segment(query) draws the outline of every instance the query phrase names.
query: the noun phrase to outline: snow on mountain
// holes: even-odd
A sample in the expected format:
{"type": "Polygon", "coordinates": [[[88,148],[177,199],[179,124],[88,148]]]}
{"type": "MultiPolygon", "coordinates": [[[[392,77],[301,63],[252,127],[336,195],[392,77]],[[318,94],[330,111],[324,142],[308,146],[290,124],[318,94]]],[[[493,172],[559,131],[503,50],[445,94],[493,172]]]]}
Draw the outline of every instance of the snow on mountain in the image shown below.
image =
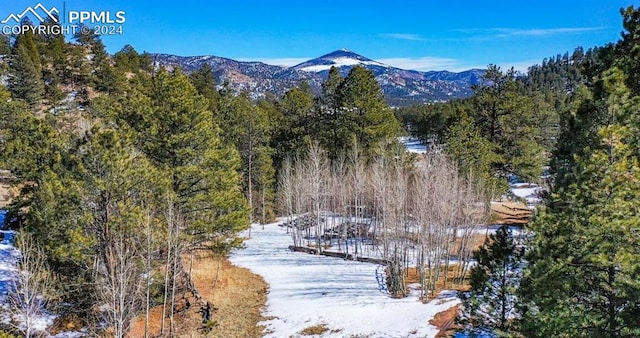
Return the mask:
{"type": "Polygon", "coordinates": [[[388,68],[388,66],[376,61],[367,58],[345,49],[342,49],[305,62],[294,66],[293,69],[309,72],[318,72],[328,70],[332,67],[352,67],[356,65],[373,66],[388,68]]]}
{"type": "Polygon", "coordinates": [[[356,65],[361,65],[372,71],[381,86],[387,102],[393,106],[404,106],[418,103],[447,101],[452,99],[468,97],[472,94],[471,86],[479,82],[485,71],[477,69],[457,73],[445,71],[437,71],[423,72],[392,67],[345,49],[341,49],[290,67],[276,66],[258,62],[243,62],[216,56],[179,56],[167,54],[151,54],[155,66],[169,69],[180,68],[186,72],[195,71],[205,64],[210,65],[219,84],[226,83],[235,91],[247,91],[255,98],[263,96],[269,92],[280,96],[303,81],[307,82],[316,93],[320,92],[321,85],[327,77],[330,67],[336,67],[344,77],[356,65]]]}

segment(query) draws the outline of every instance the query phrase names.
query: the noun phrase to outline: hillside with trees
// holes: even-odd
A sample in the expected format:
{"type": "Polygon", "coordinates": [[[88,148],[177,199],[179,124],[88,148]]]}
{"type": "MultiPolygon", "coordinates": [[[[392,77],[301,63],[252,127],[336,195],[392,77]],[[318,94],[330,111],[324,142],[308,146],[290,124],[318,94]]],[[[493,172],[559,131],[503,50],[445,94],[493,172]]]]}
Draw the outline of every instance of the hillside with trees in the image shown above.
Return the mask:
{"type": "MultiPolygon", "coordinates": [[[[16,294],[43,293],[36,303],[61,316],[75,318],[98,335],[125,337],[135,317],[148,317],[151,308],[162,308],[161,336],[177,335],[174,315],[189,304],[208,305],[196,288],[184,260],[201,251],[223,256],[243,246],[243,232],[253,223],[272,223],[277,216],[306,219],[317,227],[291,229],[292,240],[323,250],[323,235],[341,240],[358,236],[359,227],[321,228],[329,214],[374,221],[372,242],[381,243],[390,295],[402,297],[411,256],[425,297],[434,295],[439,284],[471,287],[460,296],[465,306],[460,322],[467,332],[530,337],[640,337],[639,177],[640,105],[640,8],[622,9],[624,31],[619,42],[551,57],[530,68],[526,76],[491,64],[469,98],[396,109],[389,108],[373,72],[357,65],[345,75],[331,67],[318,95],[304,81],[280,96],[269,94],[257,99],[249,92],[238,93],[217,81],[208,64],[189,73],[155,66],[151,56],[128,45],[110,56],[98,35],[78,34],[69,42],[62,35],[25,34],[0,37],[0,74],[6,81],[0,88],[0,168],[11,173],[4,179],[20,192],[7,209],[6,227],[17,230],[25,264],[36,261],[32,282],[44,288],[21,289],[30,283],[17,284],[16,294]],[[459,232],[487,222],[486,214],[490,200],[503,195],[512,176],[546,184],[545,200],[527,230],[526,243],[517,245],[507,227],[502,227],[478,248],[459,232]],[[398,138],[410,134],[429,146],[426,155],[407,154],[398,138]]],[[[2,330],[28,336],[32,330],[9,325],[2,330]]],[[[27,319],[32,308],[15,306],[17,313],[27,319]]],[[[364,250],[357,241],[350,250],[364,250]]]]}

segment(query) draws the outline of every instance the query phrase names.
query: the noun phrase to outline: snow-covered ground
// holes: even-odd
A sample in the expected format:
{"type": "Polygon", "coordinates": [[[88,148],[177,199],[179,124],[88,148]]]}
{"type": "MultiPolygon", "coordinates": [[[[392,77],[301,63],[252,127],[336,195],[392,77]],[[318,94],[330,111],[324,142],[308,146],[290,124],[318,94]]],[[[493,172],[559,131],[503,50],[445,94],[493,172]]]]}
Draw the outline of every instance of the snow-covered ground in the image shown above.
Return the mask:
{"type": "MultiPolygon", "coordinates": [[[[12,289],[11,284],[15,279],[18,272],[16,266],[17,262],[20,257],[20,251],[13,246],[13,238],[15,234],[13,231],[7,231],[1,230],[0,235],[2,238],[2,242],[0,242],[0,302],[2,310],[2,314],[0,320],[6,323],[11,322],[11,317],[8,312],[9,302],[7,298],[12,289]]],[[[38,316],[35,320],[32,327],[34,331],[42,331],[52,324],[56,316],[45,312],[38,316]]],[[[21,322],[20,317],[13,317],[19,322],[21,322]]]]}
{"type": "Polygon", "coordinates": [[[399,141],[404,144],[407,149],[408,152],[413,153],[420,154],[424,154],[427,152],[427,148],[424,144],[423,145],[419,139],[411,137],[401,137],[400,136],[399,141]]]}
{"type": "Polygon", "coordinates": [[[291,237],[277,224],[264,225],[264,231],[261,225],[252,225],[251,238],[246,241],[246,247],[233,253],[230,257],[231,262],[238,266],[247,268],[263,277],[269,285],[267,304],[264,314],[269,319],[263,323],[266,327],[266,337],[299,337],[302,330],[315,325],[325,325],[329,330],[319,337],[346,337],[353,336],[384,337],[434,337],[438,330],[427,322],[437,314],[459,303],[454,292],[444,293],[426,305],[418,300],[419,291],[412,291],[408,298],[394,299],[382,291],[376,279],[376,274],[382,273],[383,267],[377,265],[289,251],[288,247],[291,243],[291,237]]]}
{"type": "Polygon", "coordinates": [[[517,183],[515,184],[511,184],[510,187],[511,192],[516,196],[525,200],[528,206],[533,207],[537,205],[542,202],[541,194],[543,188],[533,183],[517,183]]]}
{"type": "MultiPolygon", "coordinates": [[[[9,304],[7,297],[12,290],[11,283],[15,279],[18,272],[17,263],[20,258],[20,251],[14,247],[13,240],[16,232],[8,230],[0,230],[0,320],[8,324],[12,319],[8,310],[9,304]]],[[[45,311],[35,319],[33,326],[34,331],[43,331],[53,323],[56,318],[56,316],[45,311]]],[[[81,332],[63,332],[54,336],[44,335],[45,337],[58,338],[78,338],[86,335],[81,332]]],[[[5,210],[0,210],[0,225],[1,227],[6,214],[5,210]]],[[[20,318],[14,318],[20,323],[20,318]]]]}

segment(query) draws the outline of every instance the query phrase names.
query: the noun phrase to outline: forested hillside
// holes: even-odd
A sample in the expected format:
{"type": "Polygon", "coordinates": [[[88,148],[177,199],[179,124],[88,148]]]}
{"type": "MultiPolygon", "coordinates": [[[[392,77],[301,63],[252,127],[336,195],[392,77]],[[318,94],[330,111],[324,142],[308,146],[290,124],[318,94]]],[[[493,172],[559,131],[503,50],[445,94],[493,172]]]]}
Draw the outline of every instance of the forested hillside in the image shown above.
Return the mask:
{"type": "Polygon", "coordinates": [[[369,153],[383,140],[394,141],[402,128],[384,101],[379,85],[370,71],[355,66],[345,78],[333,70],[320,98],[315,96],[304,82],[281,97],[269,97],[256,101],[225,88],[217,90],[212,71],[207,65],[187,75],[178,70],[153,69],[150,56],[127,46],[113,55],[108,55],[98,35],[78,35],[69,43],[60,35],[45,36],[28,33],[12,37],[2,37],[2,76],[8,80],[0,90],[0,167],[10,171],[12,185],[20,188],[20,194],[8,208],[8,226],[30,236],[46,258],[45,280],[55,280],[47,294],[47,307],[58,314],[78,316],[86,326],[105,322],[117,337],[125,336],[133,316],[161,303],[166,313],[172,313],[183,293],[195,290],[180,257],[203,248],[223,255],[242,244],[238,234],[253,222],[268,222],[276,216],[276,172],[286,158],[299,155],[315,140],[335,158],[355,141],[369,153]]]}
{"type": "MultiPolygon", "coordinates": [[[[98,35],[81,34],[66,42],[64,35],[25,34],[0,37],[0,113],[0,169],[10,172],[6,179],[21,192],[9,205],[5,225],[19,231],[19,243],[42,262],[32,280],[48,287],[43,295],[48,310],[76,319],[100,335],[124,337],[133,318],[160,304],[163,309],[163,335],[174,335],[174,313],[187,292],[198,296],[182,258],[199,249],[224,255],[243,244],[239,234],[251,224],[272,222],[277,215],[308,213],[320,216],[322,211],[369,213],[398,229],[403,242],[407,224],[440,225],[442,229],[474,222],[470,209],[485,210],[491,198],[505,194],[509,176],[544,181],[549,191],[530,228],[532,232],[522,256],[502,229],[474,255],[479,265],[470,272],[471,292],[462,296],[466,306],[462,322],[468,331],[532,337],[640,337],[640,152],[640,9],[630,7],[622,11],[624,31],[619,42],[544,59],[525,75],[490,65],[470,98],[393,110],[387,104],[373,72],[355,65],[345,77],[332,67],[317,96],[304,81],[280,96],[268,95],[258,100],[217,83],[209,65],[189,73],[154,67],[151,56],[128,45],[110,56],[98,35]],[[409,132],[429,145],[430,152],[422,157],[404,154],[398,138],[409,132]],[[437,203],[456,193],[466,198],[456,203],[437,203]],[[496,294],[494,288],[501,275],[504,286],[496,294]]],[[[441,259],[450,256],[448,249],[438,250],[436,263],[422,274],[439,276],[441,259]]],[[[420,242],[422,256],[437,246],[427,235],[420,242]]],[[[18,307],[14,309],[27,319],[33,307],[18,307]]],[[[470,247],[459,245],[466,263],[471,258],[470,247]]],[[[19,328],[8,326],[5,330],[25,335],[19,328]]],[[[457,277],[464,282],[467,267],[457,277]]],[[[403,284],[395,294],[404,294],[403,284]]]]}
{"type": "Polygon", "coordinates": [[[492,272],[501,271],[495,264],[508,261],[514,255],[513,244],[496,237],[493,242],[505,244],[500,248],[486,243],[484,254],[493,260],[477,276],[473,297],[466,302],[467,309],[475,309],[466,318],[472,332],[498,332],[509,336],[544,337],[637,337],[640,333],[637,319],[640,315],[639,224],[639,156],[638,149],[640,113],[638,77],[640,73],[639,48],[640,10],[630,7],[622,11],[624,31],[619,42],[586,50],[578,46],[574,52],[549,58],[530,68],[527,76],[517,77],[513,72],[490,67],[485,82],[475,88],[475,95],[468,99],[439,104],[417,106],[402,110],[399,114],[415,135],[427,141],[444,144],[445,151],[455,158],[463,169],[485,174],[487,182],[514,173],[531,179],[541,175],[541,165],[549,162],[551,175],[545,206],[540,209],[531,227],[533,236],[524,256],[526,267],[516,283],[487,298],[479,297],[490,289],[492,272]],[[487,317],[478,309],[504,310],[501,316],[487,317]],[[507,301],[501,306],[490,300],[498,297],[507,301]]]}

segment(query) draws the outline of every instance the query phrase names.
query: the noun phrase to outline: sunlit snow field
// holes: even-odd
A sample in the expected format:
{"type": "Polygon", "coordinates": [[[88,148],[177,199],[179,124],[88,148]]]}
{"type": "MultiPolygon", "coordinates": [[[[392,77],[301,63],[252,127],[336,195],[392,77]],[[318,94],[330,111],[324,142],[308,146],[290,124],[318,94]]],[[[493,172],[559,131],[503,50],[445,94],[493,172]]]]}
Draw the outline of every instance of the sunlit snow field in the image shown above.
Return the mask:
{"type": "Polygon", "coordinates": [[[381,272],[383,267],[374,264],[348,261],[342,259],[289,251],[288,247],[291,243],[291,239],[284,229],[275,224],[268,224],[262,229],[262,225],[252,225],[251,238],[246,241],[246,247],[233,253],[230,258],[231,262],[238,266],[247,268],[263,277],[269,285],[268,303],[263,315],[270,319],[263,323],[266,327],[266,337],[279,337],[300,336],[300,332],[306,328],[317,325],[325,325],[329,330],[321,337],[346,337],[357,335],[375,337],[434,337],[438,330],[427,322],[438,313],[460,303],[453,292],[441,294],[439,298],[427,304],[422,304],[418,299],[419,291],[412,291],[408,298],[394,299],[382,292],[376,279],[376,271],[381,272]]]}

